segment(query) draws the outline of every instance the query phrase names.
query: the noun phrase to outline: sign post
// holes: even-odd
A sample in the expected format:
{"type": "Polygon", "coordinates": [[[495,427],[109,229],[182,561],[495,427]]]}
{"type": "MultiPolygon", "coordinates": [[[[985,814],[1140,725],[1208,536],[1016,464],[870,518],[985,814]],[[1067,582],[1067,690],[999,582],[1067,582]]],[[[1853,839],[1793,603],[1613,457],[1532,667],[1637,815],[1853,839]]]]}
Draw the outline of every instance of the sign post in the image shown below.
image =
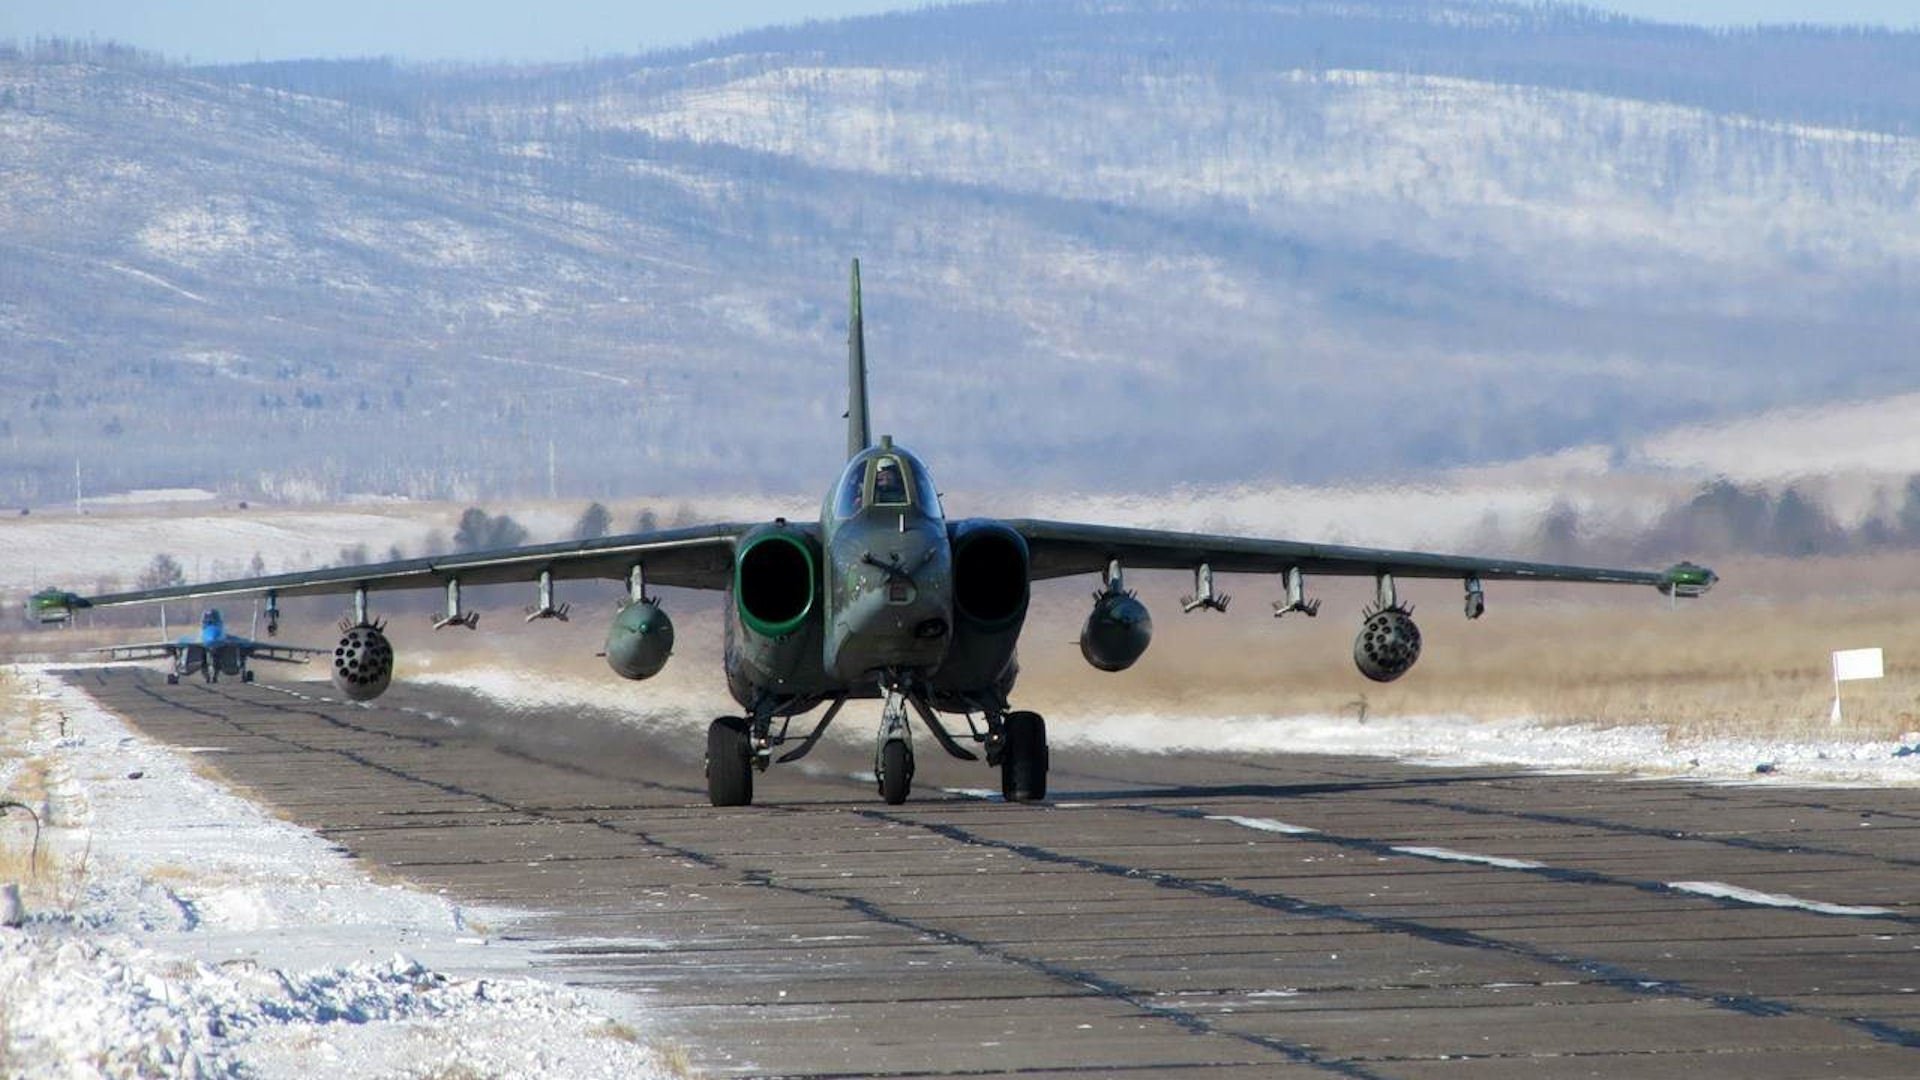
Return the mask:
{"type": "Polygon", "coordinates": [[[1841,683],[1845,681],[1868,679],[1878,679],[1883,677],[1883,650],[1877,647],[1871,648],[1835,651],[1831,654],[1834,684],[1834,696],[1830,722],[1837,724],[1842,720],[1841,683]]]}

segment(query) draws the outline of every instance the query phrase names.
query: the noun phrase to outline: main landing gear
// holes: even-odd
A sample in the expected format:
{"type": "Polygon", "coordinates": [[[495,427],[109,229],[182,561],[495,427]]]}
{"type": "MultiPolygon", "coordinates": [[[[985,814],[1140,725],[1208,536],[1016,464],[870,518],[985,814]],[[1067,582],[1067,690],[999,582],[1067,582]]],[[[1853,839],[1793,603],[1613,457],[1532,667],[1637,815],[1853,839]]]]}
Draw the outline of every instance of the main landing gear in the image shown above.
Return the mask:
{"type": "Polygon", "coordinates": [[[740,717],[719,717],[709,725],[706,761],[706,777],[711,804],[717,807],[746,806],[752,802],[754,763],[747,721],[740,717]]]}
{"type": "Polygon", "coordinates": [[[1049,756],[1044,719],[1038,713],[1023,711],[1008,713],[1002,722],[1003,740],[999,763],[1003,796],[1007,802],[1043,801],[1046,797],[1049,756]]]}
{"type": "MultiPolygon", "coordinates": [[[[709,725],[705,772],[710,802],[717,807],[745,806],[752,803],[755,772],[764,772],[774,761],[773,748],[789,741],[790,714],[775,732],[772,721],[783,705],[770,702],[749,717],[719,716],[709,725]]],[[[874,751],[873,772],[880,796],[889,805],[904,804],[910,793],[916,765],[908,710],[917,716],[940,747],[955,758],[976,762],[981,759],[945,728],[924,697],[902,678],[882,680],[884,704],[874,751]]],[[[969,712],[965,739],[983,745],[987,764],[1000,770],[1002,796],[1009,802],[1032,802],[1046,799],[1049,758],[1045,722],[1038,713],[998,709],[984,713],[984,731],[969,712]]],[[[776,759],[782,763],[800,759],[812,750],[848,698],[835,698],[812,731],[799,740],[799,745],[776,759]]]]}

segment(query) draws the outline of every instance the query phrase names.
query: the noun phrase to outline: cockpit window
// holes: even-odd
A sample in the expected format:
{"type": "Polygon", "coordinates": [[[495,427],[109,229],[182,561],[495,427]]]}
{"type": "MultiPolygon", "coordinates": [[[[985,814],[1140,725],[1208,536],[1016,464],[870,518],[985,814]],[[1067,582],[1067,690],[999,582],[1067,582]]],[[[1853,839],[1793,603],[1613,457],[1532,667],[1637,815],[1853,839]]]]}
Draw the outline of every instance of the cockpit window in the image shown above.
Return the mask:
{"type": "Polygon", "coordinates": [[[924,466],[917,466],[912,472],[915,501],[928,516],[937,518],[943,516],[943,511],[939,500],[939,496],[928,472],[924,466]]]}
{"type": "Polygon", "coordinates": [[[845,471],[834,505],[836,517],[844,519],[852,516],[864,508],[864,491],[867,469],[867,462],[855,462],[845,471]]]}
{"type": "Polygon", "coordinates": [[[202,625],[205,626],[218,625],[221,621],[221,615],[217,609],[211,609],[203,613],[202,625]]]}
{"type": "Polygon", "coordinates": [[[916,507],[928,516],[938,518],[942,513],[936,492],[924,469],[911,456],[901,452],[889,452],[852,462],[844,473],[835,497],[834,512],[839,518],[846,519],[858,514],[869,506],[896,508],[916,507]]]}
{"type": "Polygon", "coordinates": [[[907,488],[901,464],[896,457],[883,456],[875,459],[873,504],[877,506],[898,507],[910,505],[907,488]]]}

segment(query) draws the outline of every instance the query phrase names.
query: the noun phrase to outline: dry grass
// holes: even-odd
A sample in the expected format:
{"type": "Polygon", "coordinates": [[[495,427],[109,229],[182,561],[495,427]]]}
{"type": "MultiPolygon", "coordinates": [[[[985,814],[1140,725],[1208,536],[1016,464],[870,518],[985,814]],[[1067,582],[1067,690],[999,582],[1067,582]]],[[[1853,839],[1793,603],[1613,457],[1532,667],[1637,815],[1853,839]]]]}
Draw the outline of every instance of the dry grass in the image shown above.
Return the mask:
{"type": "Polygon", "coordinates": [[[607,1019],[587,1030],[586,1035],[591,1038],[604,1038],[636,1045],[641,1043],[642,1039],[638,1031],[625,1023],[615,1020],[607,1019]]]}
{"type": "Polygon", "coordinates": [[[676,1042],[667,1041],[656,1044],[654,1050],[658,1065],[667,1075],[685,1080],[694,1080],[700,1075],[693,1064],[690,1052],[685,1046],[676,1042]]]}
{"type": "Polygon", "coordinates": [[[453,1062],[440,1065],[420,1074],[422,1080],[497,1080],[498,1074],[484,1070],[474,1065],[464,1062],[453,1062]]]}
{"type": "Polygon", "coordinates": [[[1107,677],[1082,663],[1075,643],[1085,604],[1084,590],[1063,596],[1053,587],[1038,594],[1023,649],[1022,702],[1044,712],[1168,710],[1204,716],[1262,713],[1357,714],[1361,701],[1370,715],[1533,716],[1551,721],[1665,724],[1678,736],[1832,736],[1829,654],[1833,649],[1878,646],[1887,650],[1887,678],[1845,685],[1846,738],[1893,738],[1920,728],[1920,627],[1911,616],[1920,562],[1904,556],[1877,560],[1737,564],[1722,570],[1727,579],[1712,597],[1674,607],[1650,590],[1543,588],[1495,583],[1487,617],[1470,624],[1459,615],[1459,587],[1452,583],[1403,582],[1402,597],[1416,603],[1425,641],[1422,661],[1408,676],[1390,685],[1371,684],[1351,666],[1351,641],[1371,583],[1328,581],[1318,590],[1328,601],[1320,618],[1272,620],[1265,602],[1273,589],[1252,590],[1226,615],[1181,615],[1172,599],[1186,581],[1140,575],[1142,598],[1161,614],[1154,646],[1133,670],[1107,677]]]}
{"type": "Polygon", "coordinates": [[[203,880],[206,876],[203,872],[177,864],[161,863],[153,865],[143,872],[143,876],[157,882],[182,882],[203,880]]]}
{"type": "MultiPolygon", "coordinates": [[[[0,843],[0,884],[15,883],[21,886],[23,900],[27,899],[38,883],[46,880],[51,872],[50,858],[43,848],[35,858],[31,837],[31,824],[22,815],[17,819],[28,839],[17,843],[8,835],[5,843],[0,843]]],[[[8,828],[9,834],[17,830],[8,828]]],[[[18,810],[8,813],[19,814],[18,810]]]]}

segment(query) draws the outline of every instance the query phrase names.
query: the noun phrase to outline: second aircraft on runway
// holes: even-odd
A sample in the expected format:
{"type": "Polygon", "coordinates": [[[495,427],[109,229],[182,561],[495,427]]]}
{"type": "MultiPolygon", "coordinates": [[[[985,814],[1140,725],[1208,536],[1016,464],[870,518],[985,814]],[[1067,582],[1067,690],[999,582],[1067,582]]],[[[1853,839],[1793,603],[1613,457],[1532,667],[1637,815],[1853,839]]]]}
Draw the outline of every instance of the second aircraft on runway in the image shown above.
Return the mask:
{"type": "Polygon", "coordinates": [[[597,578],[624,581],[628,591],[608,630],[605,657],[617,675],[640,681],[659,673],[671,653],[674,631],[651,586],[726,590],[724,674],[741,714],[713,719],[707,735],[706,782],[714,806],[750,804],[757,772],[808,753],[849,699],[883,699],[874,766],[880,793],[891,804],[906,800],[915,768],[910,714],[949,755],[997,767],[1007,801],[1045,798],[1050,754],[1040,715],[1013,708],[1017,646],[1034,580],[1096,574],[1101,583],[1079,641],[1085,660],[1102,671],[1123,671],[1142,656],[1153,633],[1149,613],[1124,582],[1125,568],[1188,569],[1196,582],[1185,610],[1226,608],[1213,580],[1217,572],[1279,575],[1286,591],[1274,615],[1318,613],[1304,586],[1307,574],[1372,577],[1377,585],[1352,651],[1361,674],[1384,683],[1404,674],[1420,656],[1421,634],[1394,587],[1399,577],[1460,580],[1468,619],[1482,614],[1486,580],[1525,580],[1644,585],[1674,597],[1699,597],[1717,581],[1712,571],[1685,562],[1663,571],[1596,568],[1039,520],[947,519],[926,465],[889,437],[870,434],[858,262],[851,276],[847,459],[825,496],[817,522],[770,521],[730,523],[87,597],[50,590],[31,600],[40,617],[51,622],[83,608],[264,592],[271,635],[277,630],[278,598],[320,594],[352,595],[352,614],[334,655],[332,678],[342,693],[359,702],[381,695],[392,679],[394,650],[368,607],[373,591],[432,587],[446,593],[441,627],[474,625],[461,603],[461,586],[532,581],[540,592],[529,618],[565,615],[552,596],[555,580],[597,578]],[[824,714],[804,735],[789,731],[791,720],[824,706],[824,714]]]}
{"type": "Polygon", "coordinates": [[[264,642],[228,633],[219,609],[210,609],[203,613],[199,633],[174,639],[110,646],[89,650],[113,661],[168,659],[173,666],[167,677],[168,684],[177,684],[181,678],[200,673],[207,684],[216,683],[221,675],[237,676],[244,682],[253,682],[254,674],[248,664],[255,659],[292,663],[306,663],[311,656],[323,654],[329,650],[264,642]]]}

